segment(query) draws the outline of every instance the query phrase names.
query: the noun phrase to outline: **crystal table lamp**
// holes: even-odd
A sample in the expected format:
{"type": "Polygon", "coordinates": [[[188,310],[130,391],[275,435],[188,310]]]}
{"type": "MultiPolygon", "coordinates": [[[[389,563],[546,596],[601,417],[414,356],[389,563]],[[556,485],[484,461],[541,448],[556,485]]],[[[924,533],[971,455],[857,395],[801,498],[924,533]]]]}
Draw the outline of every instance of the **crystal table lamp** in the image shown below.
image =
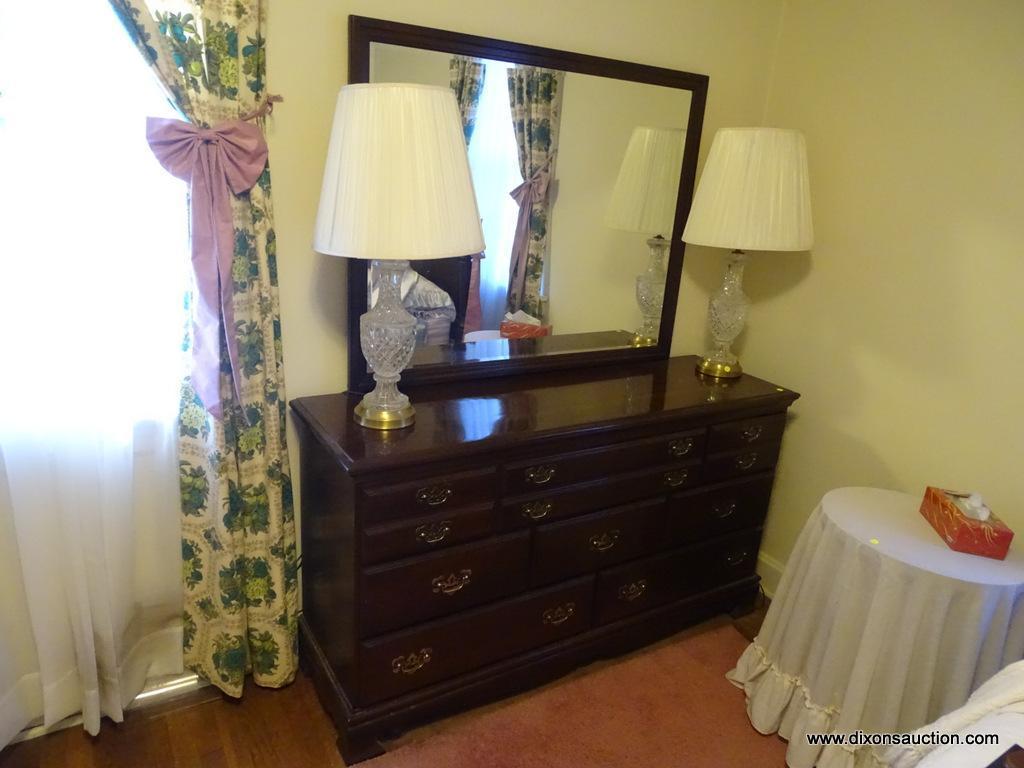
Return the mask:
{"type": "Polygon", "coordinates": [[[641,345],[655,345],[659,334],[666,279],[664,260],[675,215],[685,137],[685,130],[637,126],[632,132],[606,212],[605,223],[612,228],[651,235],[648,240],[649,258],[647,270],[636,278],[636,297],[643,319],[642,324],[635,334],[634,343],[641,345]]]}
{"type": "Polygon", "coordinates": [[[697,188],[682,239],[687,243],[728,249],[732,251],[722,286],[710,297],[707,319],[714,344],[697,365],[700,373],[720,378],[739,377],[743,371],[730,346],[744,328],[749,302],[742,289],[743,270],[748,258],[745,251],[803,251],[812,248],[813,234],[805,139],[800,131],[774,128],[724,128],[716,133],[697,188]]]}
{"type": "Polygon", "coordinates": [[[323,254],[372,260],[372,268],[380,275],[378,300],[360,319],[360,345],[377,383],[355,409],[354,419],[363,426],[379,429],[402,428],[414,423],[414,408],[396,386],[411,358],[415,343],[415,320],[403,307],[400,291],[401,278],[410,261],[462,256],[485,250],[469,166],[461,120],[453,91],[446,87],[408,84],[359,84],[342,87],[337,100],[314,236],[314,249],[323,254]]]}

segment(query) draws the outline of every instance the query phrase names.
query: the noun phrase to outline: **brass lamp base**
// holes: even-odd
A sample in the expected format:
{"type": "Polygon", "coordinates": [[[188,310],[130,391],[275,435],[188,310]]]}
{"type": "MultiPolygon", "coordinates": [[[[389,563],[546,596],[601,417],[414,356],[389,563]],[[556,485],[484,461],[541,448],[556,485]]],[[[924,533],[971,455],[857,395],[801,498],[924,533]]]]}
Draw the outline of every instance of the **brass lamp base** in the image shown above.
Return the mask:
{"type": "Polygon", "coordinates": [[[364,427],[381,430],[399,429],[410,426],[415,422],[415,410],[411,404],[397,410],[385,410],[371,405],[367,406],[362,400],[354,409],[354,421],[364,427]]]}
{"type": "Polygon", "coordinates": [[[733,363],[729,363],[713,360],[706,358],[701,358],[697,366],[697,370],[700,374],[716,378],[736,378],[742,376],[742,368],[738,360],[733,363]]]}

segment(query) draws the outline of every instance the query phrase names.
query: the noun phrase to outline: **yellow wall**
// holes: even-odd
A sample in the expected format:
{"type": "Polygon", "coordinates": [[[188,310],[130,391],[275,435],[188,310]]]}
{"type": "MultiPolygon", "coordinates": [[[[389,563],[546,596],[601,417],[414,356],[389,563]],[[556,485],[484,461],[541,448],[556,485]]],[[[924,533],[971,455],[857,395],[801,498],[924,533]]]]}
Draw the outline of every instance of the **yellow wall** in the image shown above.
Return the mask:
{"type": "MultiPolygon", "coordinates": [[[[812,255],[755,255],[745,283],[753,305],[741,356],[750,370],[802,392],[785,444],[762,554],[784,562],[803,523],[824,490],[841,485],[872,485],[921,494],[926,484],[982,490],[995,510],[1024,536],[1024,354],[1019,336],[1024,332],[1024,54],[1024,4],[1016,1],[852,0],[845,2],[791,0],[787,5],[764,124],[801,128],[807,135],[816,242],[812,255]]],[[[710,250],[688,249],[688,266],[718,258],[710,250]]]]}
{"type": "Polygon", "coordinates": [[[635,298],[635,276],[645,271],[648,260],[647,238],[659,233],[638,233],[612,229],[605,224],[606,209],[634,126],[686,128],[691,99],[688,91],[567,72],[565,79],[553,202],[550,218],[550,247],[552,256],[547,265],[548,319],[557,335],[605,330],[636,330],[643,320],[635,298]]]}

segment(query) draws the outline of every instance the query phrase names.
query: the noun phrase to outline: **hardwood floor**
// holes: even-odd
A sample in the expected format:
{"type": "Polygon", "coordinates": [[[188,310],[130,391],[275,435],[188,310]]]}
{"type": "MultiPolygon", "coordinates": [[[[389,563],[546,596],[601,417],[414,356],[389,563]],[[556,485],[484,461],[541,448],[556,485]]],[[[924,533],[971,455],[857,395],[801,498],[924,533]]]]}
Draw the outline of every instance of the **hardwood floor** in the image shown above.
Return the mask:
{"type": "MultiPolygon", "coordinates": [[[[91,738],[78,726],[14,745],[0,751],[0,768],[341,768],[344,764],[336,748],[334,727],[320,706],[310,680],[300,673],[294,684],[281,690],[267,690],[249,683],[242,701],[232,700],[209,687],[166,702],[127,712],[124,724],[116,724],[105,718],[99,736],[91,738]]],[[[734,626],[749,640],[758,631],[768,604],[763,598],[751,613],[733,620],[734,626]]],[[[440,729],[440,725],[425,726],[424,733],[440,729]]],[[[612,659],[598,664],[615,664],[612,659]]]]}
{"type": "Polygon", "coordinates": [[[339,768],[344,765],[336,748],[334,728],[320,707],[311,682],[301,674],[294,684],[277,692],[248,684],[242,701],[234,701],[208,688],[158,706],[128,712],[124,723],[115,724],[105,719],[99,736],[91,738],[78,726],[9,747],[0,752],[0,768],[223,768],[339,768]]]}

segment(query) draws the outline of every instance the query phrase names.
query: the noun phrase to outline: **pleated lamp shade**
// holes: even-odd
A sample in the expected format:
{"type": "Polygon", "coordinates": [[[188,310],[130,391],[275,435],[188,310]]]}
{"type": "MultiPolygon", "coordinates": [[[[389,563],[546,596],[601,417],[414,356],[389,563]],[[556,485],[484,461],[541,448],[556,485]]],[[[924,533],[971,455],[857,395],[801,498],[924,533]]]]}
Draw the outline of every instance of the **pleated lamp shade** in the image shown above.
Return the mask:
{"type": "Polygon", "coordinates": [[[314,249],[321,253],[349,258],[415,260],[471,255],[485,250],[461,121],[453,91],[446,87],[405,84],[358,84],[342,87],[337,100],[314,236],[314,249]]]}
{"type": "Polygon", "coordinates": [[[798,251],[810,249],[814,245],[805,139],[800,131],[774,128],[724,128],[716,133],[697,188],[682,239],[688,243],[739,250],[798,251]]]}
{"type": "Polygon", "coordinates": [[[634,129],[627,147],[607,209],[605,223],[612,228],[655,235],[670,236],[675,215],[685,138],[685,130],[639,126],[634,129]]]}

